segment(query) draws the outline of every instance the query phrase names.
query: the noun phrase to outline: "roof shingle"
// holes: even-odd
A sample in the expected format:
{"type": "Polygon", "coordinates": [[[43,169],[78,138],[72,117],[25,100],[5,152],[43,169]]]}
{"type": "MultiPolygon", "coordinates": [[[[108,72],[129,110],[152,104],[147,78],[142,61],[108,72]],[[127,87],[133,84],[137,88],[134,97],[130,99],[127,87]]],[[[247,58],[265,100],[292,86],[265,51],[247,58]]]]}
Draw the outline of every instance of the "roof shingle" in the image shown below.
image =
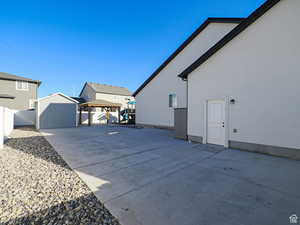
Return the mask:
{"type": "Polygon", "coordinates": [[[88,82],[87,85],[88,85],[98,93],[103,93],[119,95],[130,96],[133,94],[127,89],[128,88],[115,86],[109,85],[96,83],[90,82],[88,82]]]}

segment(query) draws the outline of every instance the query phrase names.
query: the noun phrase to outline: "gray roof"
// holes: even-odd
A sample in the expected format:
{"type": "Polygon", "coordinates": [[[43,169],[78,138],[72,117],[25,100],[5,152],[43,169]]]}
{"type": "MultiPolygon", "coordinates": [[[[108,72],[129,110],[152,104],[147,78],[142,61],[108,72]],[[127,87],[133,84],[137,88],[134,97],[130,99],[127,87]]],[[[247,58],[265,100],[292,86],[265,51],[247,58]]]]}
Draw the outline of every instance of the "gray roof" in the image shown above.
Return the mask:
{"type": "Polygon", "coordinates": [[[103,84],[88,82],[87,85],[88,85],[98,93],[103,93],[119,95],[130,96],[132,95],[132,91],[131,93],[127,88],[123,87],[114,86],[103,84]]]}
{"type": "Polygon", "coordinates": [[[40,86],[41,82],[42,81],[35,80],[28,78],[23,77],[10,74],[4,72],[0,72],[0,79],[8,80],[12,80],[16,81],[17,80],[22,81],[26,81],[39,84],[40,86]]]}
{"type": "Polygon", "coordinates": [[[4,98],[13,99],[16,97],[11,95],[5,94],[0,94],[0,98],[4,98]]]}
{"type": "Polygon", "coordinates": [[[83,98],[77,97],[70,97],[73,99],[77,101],[81,104],[81,103],[85,103],[87,101],[83,98]]]}

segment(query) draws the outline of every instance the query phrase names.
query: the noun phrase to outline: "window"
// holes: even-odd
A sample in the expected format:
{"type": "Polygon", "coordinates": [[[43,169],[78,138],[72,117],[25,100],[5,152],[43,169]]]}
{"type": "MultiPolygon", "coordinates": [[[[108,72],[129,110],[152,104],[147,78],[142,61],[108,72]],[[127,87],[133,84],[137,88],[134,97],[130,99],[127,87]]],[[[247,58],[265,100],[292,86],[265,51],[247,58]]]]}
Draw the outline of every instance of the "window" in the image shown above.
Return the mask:
{"type": "Polygon", "coordinates": [[[169,94],[169,107],[172,108],[176,108],[177,106],[177,98],[176,94],[169,94]]]}
{"type": "Polygon", "coordinates": [[[28,90],[28,82],[26,81],[16,81],[16,90],[28,90]]]}
{"type": "Polygon", "coordinates": [[[35,109],[35,100],[34,99],[30,99],[29,102],[29,109],[35,109]]]}

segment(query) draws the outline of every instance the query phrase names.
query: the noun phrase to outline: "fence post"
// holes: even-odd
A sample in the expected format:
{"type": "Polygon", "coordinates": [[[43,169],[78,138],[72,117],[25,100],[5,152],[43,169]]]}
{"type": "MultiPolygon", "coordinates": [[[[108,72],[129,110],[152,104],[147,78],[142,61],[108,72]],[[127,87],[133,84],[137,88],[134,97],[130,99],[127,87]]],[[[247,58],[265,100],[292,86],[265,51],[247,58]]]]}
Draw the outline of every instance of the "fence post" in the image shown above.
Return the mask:
{"type": "Polygon", "coordinates": [[[4,148],[3,147],[4,141],[4,108],[0,106],[0,149],[4,148]]]}

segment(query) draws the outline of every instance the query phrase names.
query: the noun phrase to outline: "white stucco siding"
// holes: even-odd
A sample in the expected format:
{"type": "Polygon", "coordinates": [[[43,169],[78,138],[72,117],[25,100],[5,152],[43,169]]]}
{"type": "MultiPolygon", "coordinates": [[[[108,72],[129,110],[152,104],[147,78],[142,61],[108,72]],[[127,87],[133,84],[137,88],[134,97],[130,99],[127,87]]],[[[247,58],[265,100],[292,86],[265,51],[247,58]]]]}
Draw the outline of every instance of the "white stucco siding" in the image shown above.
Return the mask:
{"type": "Polygon", "coordinates": [[[98,99],[105,100],[110,102],[122,104],[122,105],[121,109],[128,108],[128,100],[129,98],[131,102],[132,101],[135,99],[131,96],[117,95],[102,93],[96,93],[96,99],[98,99]]]}
{"type": "Polygon", "coordinates": [[[236,104],[229,106],[229,140],[294,148],[300,148],[300,121],[299,117],[300,111],[300,69],[299,65],[300,53],[300,30],[299,26],[300,16],[300,0],[286,0],[280,2],[223,48],[188,76],[188,135],[204,136],[204,101],[207,99],[227,96],[236,100],[236,104]],[[237,133],[233,133],[233,128],[237,128],[237,133]]]}
{"type": "Polygon", "coordinates": [[[147,124],[152,125],[174,127],[174,114],[173,109],[169,108],[169,94],[176,94],[177,98],[177,107],[186,107],[187,94],[186,83],[183,82],[176,76],[186,68],[200,56],[237,25],[232,23],[211,23],[183,50],[145,87],[140,91],[136,97],[136,122],[140,124],[147,124]]]}

